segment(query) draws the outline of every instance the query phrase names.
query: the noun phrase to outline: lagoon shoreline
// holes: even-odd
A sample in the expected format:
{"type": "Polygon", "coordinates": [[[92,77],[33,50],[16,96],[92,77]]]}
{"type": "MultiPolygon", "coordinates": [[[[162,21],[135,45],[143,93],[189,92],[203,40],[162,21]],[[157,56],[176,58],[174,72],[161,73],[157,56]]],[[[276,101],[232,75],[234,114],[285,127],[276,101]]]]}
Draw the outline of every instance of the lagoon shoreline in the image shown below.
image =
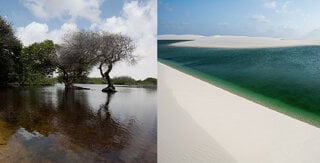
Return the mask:
{"type": "MultiPolygon", "coordinates": [[[[320,140],[317,140],[320,135],[320,130],[316,127],[282,114],[229,92],[196,78],[174,69],[161,63],[158,63],[159,81],[159,90],[166,87],[166,91],[159,94],[158,100],[159,104],[166,103],[167,109],[159,109],[159,119],[163,119],[160,115],[169,115],[171,109],[176,110],[179,105],[180,110],[192,118],[187,121],[192,121],[197,125],[191,126],[180,125],[179,128],[185,128],[191,131],[201,129],[205,131],[221,148],[237,162],[316,162],[320,157],[316,152],[320,149],[320,140]],[[175,102],[177,105],[169,105],[175,102]],[[169,96],[173,98],[163,98],[169,96]],[[194,127],[193,129],[188,127],[194,127]]],[[[168,125],[176,123],[172,119],[168,119],[169,122],[163,123],[159,120],[159,133],[165,134],[169,136],[179,135],[178,130],[169,129],[178,125],[168,125]]],[[[189,145],[178,139],[174,143],[182,149],[186,149],[189,145]]],[[[159,139],[159,146],[165,148],[164,142],[160,134],[159,139]]],[[[175,154],[175,151],[168,148],[167,153],[175,154]]],[[[192,157],[201,157],[201,151],[192,157]]],[[[164,157],[159,153],[159,161],[164,157]]],[[[194,135],[184,135],[187,137],[194,135]]],[[[179,158],[174,159],[179,161],[179,158]]]]}

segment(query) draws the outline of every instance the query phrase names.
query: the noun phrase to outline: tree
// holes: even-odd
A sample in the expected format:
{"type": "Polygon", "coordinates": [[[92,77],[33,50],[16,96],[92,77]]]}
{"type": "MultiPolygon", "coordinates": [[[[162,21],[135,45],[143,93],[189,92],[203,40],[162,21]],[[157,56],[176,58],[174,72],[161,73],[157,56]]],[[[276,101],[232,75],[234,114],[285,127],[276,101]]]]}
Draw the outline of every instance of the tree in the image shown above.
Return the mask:
{"type": "Polygon", "coordinates": [[[88,75],[89,71],[93,66],[92,62],[93,63],[96,57],[96,54],[99,47],[99,43],[97,37],[97,33],[92,32],[79,31],[81,32],[73,32],[68,34],[64,36],[63,41],[61,45],[56,46],[57,58],[56,62],[58,67],[60,71],[61,77],[67,89],[71,89],[78,88],[73,85],[73,82],[77,79],[85,77],[88,75]]]}
{"type": "Polygon", "coordinates": [[[42,85],[51,84],[47,81],[48,77],[53,75],[53,73],[56,69],[56,65],[55,61],[56,59],[55,46],[52,40],[47,40],[42,42],[36,43],[34,43],[31,45],[22,49],[21,60],[23,67],[22,85],[42,85]]]}
{"type": "Polygon", "coordinates": [[[102,90],[102,91],[107,92],[114,92],[116,91],[110,77],[110,73],[112,69],[114,64],[120,61],[126,61],[131,64],[135,63],[137,58],[132,52],[134,51],[135,47],[133,41],[130,37],[120,34],[112,34],[104,32],[100,34],[99,44],[100,44],[96,59],[96,60],[99,64],[98,68],[102,77],[107,81],[108,85],[107,87],[102,90]]]}
{"type": "Polygon", "coordinates": [[[112,69],[114,64],[120,61],[126,61],[131,64],[134,64],[136,61],[136,57],[132,53],[135,48],[133,41],[130,37],[124,35],[118,34],[114,34],[103,32],[102,33],[86,31],[79,31],[70,33],[63,38],[63,43],[56,48],[57,56],[57,65],[61,72],[62,80],[65,84],[66,88],[75,88],[73,84],[74,81],[80,78],[86,77],[93,66],[98,65],[98,68],[102,77],[107,81],[108,85],[103,91],[110,92],[116,92],[115,88],[112,83],[110,76],[110,73],[112,69]]]}
{"type": "Polygon", "coordinates": [[[15,37],[11,26],[7,23],[5,19],[0,16],[0,68],[0,85],[2,86],[6,86],[10,83],[11,83],[15,82],[19,80],[19,77],[22,72],[22,67],[19,61],[20,56],[20,52],[22,48],[22,45],[20,41],[15,37]]]}

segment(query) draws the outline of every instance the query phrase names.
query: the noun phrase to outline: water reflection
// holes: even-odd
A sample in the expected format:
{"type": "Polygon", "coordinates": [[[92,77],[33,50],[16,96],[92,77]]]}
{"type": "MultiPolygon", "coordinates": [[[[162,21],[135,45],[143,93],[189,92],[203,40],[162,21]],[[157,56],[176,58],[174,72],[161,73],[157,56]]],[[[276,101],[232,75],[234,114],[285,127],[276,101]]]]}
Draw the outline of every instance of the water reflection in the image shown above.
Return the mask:
{"type": "Polygon", "coordinates": [[[106,103],[101,106],[99,110],[99,112],[100,114],[103,107],[106,111],[107,110],[109,109],[109,104],[111,99],[114,94],[114,92],[107,92],[106,95],[107,93],[107,98],[106,103]]]}
{"type": "Polygon", "coordinates": [[[142,88],[120,88],[116,94],[103,94],[98,86],[90,85],[86,85],[94,89],[89,91],[66,91],[59,86],[27,90],[17,90],[9,89],[0,91],[0,160],[9,162],[14,161],[59,161],[94,162],[99,161],[114,162],[140,161],[151,162],[156,162],[156,109],[155,90],[145,90],[142,88]]]}

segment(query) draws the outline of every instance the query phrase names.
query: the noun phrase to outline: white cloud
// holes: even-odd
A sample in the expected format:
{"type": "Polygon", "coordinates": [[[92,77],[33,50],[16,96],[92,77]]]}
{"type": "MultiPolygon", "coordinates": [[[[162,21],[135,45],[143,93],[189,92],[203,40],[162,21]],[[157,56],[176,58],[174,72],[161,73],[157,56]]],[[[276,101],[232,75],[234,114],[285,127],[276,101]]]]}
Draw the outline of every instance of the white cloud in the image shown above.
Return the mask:
{"type": "Polygon", "coordinates": [[[275,1],[270,1],[272,2],[268,2],[264,4],[265,7],[271,9],[276,9],[277,7],[277,2],[275,1]]]}
{"type": "Polygon", "coordinates": [[[81,17],[91,21],[93,22],[97,22],[101,19],[99,17],[101,12],[99,8],[101,3],[101,0],[22,0],[23,3],[25,7],[26,7],[31,11],[33,15],[39,18],[46,19],[68,16],[71,20],[75,20],[77,17],[81,17]]]}
{"type": "MultiPolygon", "coordinates": [[[[157,6],[155,0],[149,0],[147,3],[143,3],[136,1],[132,1],[124,4],[123,9],[122,15],[118,17],[114,17],[108,18],[102,21],[102,23],[92,25],[92,28],[111,32],[116,33],[121,33],[127,35],[132,38],[136,43],[137,47],[134,53],[140,57],[140,59],[136,65],[126,69],[128,65],[125,63],[120,63],[116,65],[114,70],[111,75],[115,76],[128,75],[132,76],[132,77],[141,79],[143,75],[143,77],[149,76],[156,77],[157,53],[156,48],[157,50],[156,36],[157,38],[157,6]]],[[[90,76],[95,76],[98,74],[94,73],[90,76]]]]}
{"type": "Polygon", "coordinates": [[[124,4],[122,16],[118,17],[113,17],[105,19],[98,27],[101,30],[103,30],[115,33],[120,33],[128,35],[134,39],[138,41],[140,41],[143,39],[147,39],[150,37],[154,37],[152,38],[156,39],[156,31],[157,27],[156,20],[157,16],[156,15],[156,2],[152,0],[145,4],[134,1],[127,3],[124,4]]]}
{"type": "Polygon", "coordinates": [[[289,9],[289,5],[293,2],[291,1],[279,2],[275,1],[271,1],[264,4],[265,7],[273,10],[278,13],[293,13],[296,11],[289,9]]]}
{"type": "Polygon", "coordinates": [[[260,23],[268,23],[271,21],[268,19],[263,15],[259,14],[254,14],[256,15],[252,15],[251,18],[253,20],[260,23]]]}
{"type": "MultiPolygon", "coordinates": [[[[157,77],[157,43],[156,39],[157,35],[157,9],[156,0],[149,0],[145,3],[138,1],[125,2],[120,16],[115,16],[105,19],[97,18],[102,21],[93,22],[90,29],[95,30],[103,30],[115,33],[121,33],[129,36],[135,41],[136,45],[135,55],[139,56],[140,59],[136,65],[129,66],[128,64],[123,62],[117,63],[111,73],[111,76],[130,76],[136,79],[143,79],[147,77],[157,77]]],[[[60,43],[63,35],[70,30],[78,30],[76,23],[65,23],[58,29],[50,30],[47,24],[33,22],[26,26],[17,28],[16,36],[20,38],[25,46],[30,44],[48,39],[52,40],[56,43],[60,43]]],[[[42,1],[38,0],[23,0],[35,5],[30,10],[40,17],[45,18],[60,17],[67,12],[72,17],[77,17],[82,16],[82,9],[80,13],[76,9],[72,11],[62,6],[63,9],[56,9],[56,7],[43,6],[44,4],[49,5],[47,2],[54,3],[50,5],[55,5],[57,2],[46,0],[42,1]]],[[[95,67],[89,76],[100,77],[100,74],[95,67]]],[[[81,0],[79,1],[73,2],[75,7],[80,3],[85,1],[81,0]]],[[[90,0],[88,2],[97,2],[99,1],[90,0]]],[[[59,3],[69,6],[71,5],[63,3],[59,3]]],[[[60,2],[61,0],[56,0],[60,2]]]]}
{"type": "Polygon", "coordinates": [[[70,31],[74,31],[78,30],[77,25],[73,23],[66,23],[62,25],[60,29],[55,29],[51,31],[49,31],[48,25],[44,23],[45,24],[34,22],[33,22],[24,27],[18,27],[17,30],[16,35],[19,39],[20,38],[24,45],[28,46],[29,45],[35,42],[38,42],[43,41],[47,39],[53,40],[56,43],[60,43],[62,38],[64,34],[70,31]]]}

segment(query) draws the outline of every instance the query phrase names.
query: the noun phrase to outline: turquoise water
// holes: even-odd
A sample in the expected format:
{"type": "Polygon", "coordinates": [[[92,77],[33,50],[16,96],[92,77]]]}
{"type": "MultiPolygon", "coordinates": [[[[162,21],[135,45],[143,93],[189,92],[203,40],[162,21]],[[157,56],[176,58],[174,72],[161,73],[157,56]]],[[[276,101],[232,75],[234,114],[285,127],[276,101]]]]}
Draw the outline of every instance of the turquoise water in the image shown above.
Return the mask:
{"type": "Polygon", "coordinates": [[[207,48],[175,47],[167,45],[175,41],[158,41],[158,56],[160,61],[166,64],[230,91],[273,109],[314,125],[320,127],[320,46],[309,46],[297,47],[275,48],[253,49],[229,49],[207,48]]]}

